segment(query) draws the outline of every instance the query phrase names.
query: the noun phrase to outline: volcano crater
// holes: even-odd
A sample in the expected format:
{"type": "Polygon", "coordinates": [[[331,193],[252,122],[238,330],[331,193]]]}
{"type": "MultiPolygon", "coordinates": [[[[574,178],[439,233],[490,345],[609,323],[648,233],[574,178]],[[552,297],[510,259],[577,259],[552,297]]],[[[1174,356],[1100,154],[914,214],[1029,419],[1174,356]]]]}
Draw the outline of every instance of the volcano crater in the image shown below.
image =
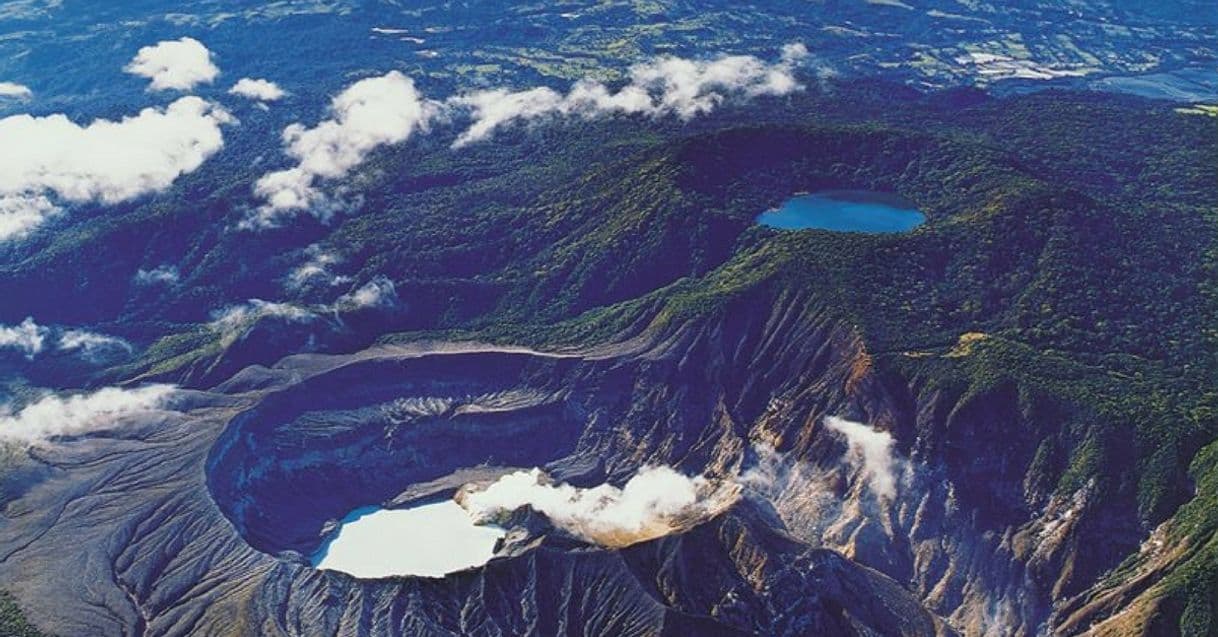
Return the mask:
{"type": "Polygon", "coordinates": [[[269,395],[257,405],[232,419],[212,449],[207,462],[207,484],[216,504],[252,548],[290,560],[316,552],[337,531],[339,521],[361,507],[380,506],[392,509],[447,496],[464,484],[493,479],[510,470],[543,466],[550,475],[576,483],[601,479],[600,464],[576,453],[580,442],[604,414],[604,397],[586,389],[571,388],[575,359],[530,353],[475,352],[425,355],[417,358],[359,361],[330,370],[269,395]]]}

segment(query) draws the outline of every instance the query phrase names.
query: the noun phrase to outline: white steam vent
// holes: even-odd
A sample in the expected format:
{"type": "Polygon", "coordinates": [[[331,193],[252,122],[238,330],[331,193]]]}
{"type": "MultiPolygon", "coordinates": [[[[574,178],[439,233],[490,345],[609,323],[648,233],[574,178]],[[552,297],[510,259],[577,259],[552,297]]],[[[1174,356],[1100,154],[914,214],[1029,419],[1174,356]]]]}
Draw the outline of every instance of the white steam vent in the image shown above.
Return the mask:
{"type": "Polygon", "coordinates": [[[898,481],[894,469],[895,459],[892,452],[895,441],[890,433],[875,429],[865,424],[829,415],[824,420],[825,425],[845,438],[849,449],[848,461],[861,467],[863,475],[876,496],[883,499],[892,500],[896,495],[898,481]]]}
{"type": "Polygon", "coordinates": [[[620,488],[608,483],[591,488],[581,488],[566,484],[554,484],[540,468],[512,473],[483,488],[468,486],[457,495],[458,502],[478,521],[485,522],[526,505],[544,514],[557,526],[587,541],[607,547],[621,547],[662,536],[701,521],[724,509],[738,498],[740,490],[735,481],[718,481],[702,477],[688,477],[666,466],[651,466],[643,468],[620,488]]]}

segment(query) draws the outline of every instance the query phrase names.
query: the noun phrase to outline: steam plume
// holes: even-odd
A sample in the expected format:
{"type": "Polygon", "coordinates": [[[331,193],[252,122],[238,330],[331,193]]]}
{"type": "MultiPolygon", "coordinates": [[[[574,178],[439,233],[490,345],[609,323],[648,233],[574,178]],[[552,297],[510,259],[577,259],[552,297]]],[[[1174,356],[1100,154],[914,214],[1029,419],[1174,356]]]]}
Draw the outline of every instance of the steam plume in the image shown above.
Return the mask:
{"type": "Polygon", "coordinates": [[[116,418],[138,412],[152,410],[162,406],[175,387],[171,385],[158,384],[132,389],[112,387],[104,388],[88,394],[81,394],[64,397],[50,394],[16,411],[7,406],[0,407],[0,438],[4,438],[32,442],[58,435],[74,434],[105,427],[113,423],[116,418]]]}
{"type": "Polygon", "coordinates": [[[717,484],[703,477],[687,477],[666,466],[643,467],[621,489],[608,483],[585,489],[566,484],[552,484],[540,469],[518,472],[504,476],[483,490],[465,491],[460,497],[460,503],[475,519],[486,520],[527,505],[549,517],[554,524],[588,541],[607,546],[619,547],[665,535],[680,527],[683,520],[702,518],[722,509],[735,500],[738,490],[734,483],[717,484]]]}
{"type": "Polygon", "coordinates": [[[877,497],[891,499],[895,497],[897,480],[894,471],[894,461],[892,453],[893,439],[890,433],[875,430],[864,424],[847,420],[833,416],[827,416],[824,421],[827,427],[845,437],[849,447],[849,452],[857,462],[861,462],[863,474],[869,481],[869,485],[877,497]]]}

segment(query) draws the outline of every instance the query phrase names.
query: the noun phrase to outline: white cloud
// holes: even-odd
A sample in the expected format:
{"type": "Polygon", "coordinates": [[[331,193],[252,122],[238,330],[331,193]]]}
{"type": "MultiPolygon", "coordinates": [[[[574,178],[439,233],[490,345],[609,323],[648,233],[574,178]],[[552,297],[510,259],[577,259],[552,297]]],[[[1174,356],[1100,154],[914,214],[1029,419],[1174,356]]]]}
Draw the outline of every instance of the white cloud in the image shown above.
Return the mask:
{"type": "Polygon", "coordinates": [[[91,393],[66,396],[48,395],[15,412],[9,407],[0,407],[0,437],[33,442],[57,435],[76,434],[111,426],[119,417],[160,408],[175,388],[170,385],[150,385],[134,389],[104,388],[91,393]]]}
{"type": "Polygon", "coordinates": [[[387,278],[383,276],[378,276],[356,290],[341,296],[330,306],[333,311],[345,311],[373,307],[391,307],[397,303],[398,298],[394,284],[387,278]]]}
{"type": "Polygon", "coordinates": [[[308,322],[318,318],[315,313],[307,309],[288,303],[270,302],[259,299],[251,299],[245,303],[227,308],[215,313],[209,326],[222,332],[227,340],[240,335],[258,320],[265,317],[279,318],[291,322],[308,322]]]}
{"type": "Polygon", "coordinates": [[[686,119],[711,111],[726,100],[771,95],[781,96],[802,89],[794,76],[794,68],[809,56],[805,45],[794,43],[784,46],[779,62],[771,63],[746,55],[723,56],[712,60],[692,60],[667,56],[633,66],[630,71],[628,84],[614,92],[603,84],[587,80],[579,81],[564,95],[547,88],[536,88],[523,91],[488,90],[451,98],[450,104],[470,111],[474,123],[452,144],[457,147],[486,139],[499,128],[513,122],[549,116],[595,117],[610,114],[643,114],[655,117],[671,115],[686,119]]]}
{"type": "Polygon", "coordinates": [[[61,114],[40,117],[17,115],[0,119],[0,139],[5,140],[5,152],[0,153],[0,239],[14,237],[29,231],[58,210],[48,197],[51,193],[68,202],[99,201],[113,204],[168,187],[178,176],[196,170],[204,161],[223,147],[221,125],[232,122],[231,116],[219,106],[193,96],[180,98],[164,108],[147,108],[120,121],[98,119],[82,127],[61,114]]]}
{"type": "Polygon", "coordinates": [[[130,354],[133,350],[131,344],[121,338],[77,329],[64,331],[59,337],[57,348],[63,351],[77,352],[86,359],[96,362],[124,354],[130,354]]]}
{"type": "Polygon", "coordinates": [[[133,279],[134,283],[141,286],[164,285],[174,285],[179,281],[180,275],[178,270],[175,266],[169,265],[161,265],[151,270],[139,269],[133,279]]]}
{"type": "Polygon", "coordinates": [[[586,540],[608,546],[622,546],[664,535],[676,529],[687,516],[704,517],[735,501],[738,491],[734,483],[716,484],[703,477],[686,477],[667,466],[643,467],[621,488],[606,483],[586,490],[567,484],[552,484],[540,469],[509,474],[481,490],[467,488],[458,494],[458,501],[477,521],[487,521],[525,505],[545,514],[554,524],[586,540]]]}
{"type": "Polygon", "coordinates": [[[32,359],[43,350],[49,331],[48,329],[37,324],[31,317],[27,317],[22,323],[14,326],[0,325],[0,349],[14,349],[22,351],[28,359],[32,359]]]}
{"type": "Polygon", "coordinates": [[[305,251],[309,257],[307,261],[292,270],[288,275],[285,286],[292,290],[301,290],[315,281],[322,280],[326,285],[335,286],[350,282],[351,278],[347,276],[332,274],[331,266],[339,264],[343,261],[339,256],[331,252],[324,251],[320,246],[315,244],[305,251]]]}
{"type": "Polygon", "coordinates": [[[279,100],[287,94],[275,83],[264,79],[242,78],[227,92],[231,94],[265,102],[279,100]]]}
{"type": "Polygon", "coordinates": [[[0,99],[6,98],[27,99],[32,97],[32,92],[26,85],[5,81],[0,83],[0,99]]]}
{"type": "Polygon", "coordinates": [[[241,225],[245,228],[271,227],[278,224],[283,217],[306,209],[324,219],[327,215],[324,207],[318,208],[322,195],[315,185],[318,180],[343,177],[373,150],[383,145],[401,142],[417,132],[426,130],[430,122],[440,114],[440,106],[421,97],[412,80],[396,70],[383,75],[355,82],[333,99],[330,108],[332,117],[309,129],[298,123],[288,126],[283,133],[285,152],[298,162],[295,167],[267,174],[256,183],[254,192],[266,202],[241,225]]]}
{"type": "Polygon", "coordinates": [[[129,73],[151,79],[150,90],[188,90],[202,83],[211,83],[219,75],[220,70],[212,61],[212,53],[200,42],[190,37],[184,37],[178,40],[162,41],[154,45],[141,48],[133,59],[124,70],[129,73]]]}
{"type": "Polygon", "coordinates": [[[850,453],[856,462],[861,462],[862,471],[874,493],[880,498],[893,499],[896,494],[897,479],[894,470],[894,458],[892,452],[894,440],[890,433],[872,429],[867,425],[828,415],[824,420],[825,426],[846,438],[850,453]]]}
{"type": "Polygon", "coordinates": [[[32,360],[49,347],[57,351],[76,353],[93,362],[108,358],[120,353],[130,353],[133,347],[125,340],[115,337],[79,329],[65,329],[40,325],[31,317],[27,317],[22,323],[12,326],[0,325],[0,349],[13,349],[22,352],[26,358],[32,360]]]}
{"type": "Polygon", "coordinates": [[[295,166],[263,175],[253,189],[264,202],[239,225],[243,230],[278,226],[287,217],[305,211],[326,222],[336,207],[321,192],[318,181],[344,177],[375,148],[403,141],[428,129],[431,123],[460,112],[468,113],[472,123],[452,144],[458,147],[490,137],[496,130],[513,122],[555,116],[598,117],[611,114],[643,114],[655,117],[671,115],[686,119],[708,112],[727,100],[786,94],[802,89],[794,75],[795,67],[808,58],[808,50],[800,43],[785,45],[778,61],[770,63],[748,55],[723,56],[710,60],[691,60],[667,56],[631,67],[628,84],[615,91],[591,79],[578,82],[565,94],[543,87],[517,91],[500,88],[459,95],[442,102],[428,100],[418,92],[412,80],[396,71],[356,82],[334,98],[330,108],[332,117],[310,129],[296,122],[283,131],[285,153],[297,161],[295,166]]]}
{"type": "Polygon", "coordinates": [[[355,290],[340,296],[331,303],[300,305],[287,302],[273,302],[260,299],[251,299],[241,304],[228,307],[213,313],[209,326],[220,333],[224,341],[231,342],[239,338],[261,318],[271,317],[294,323],[308,323],[333,313],[335,321],[340,321],[339,314],[367,308],[391,308],[399,302],[394,283],[384,276],[378,276],[355,290]]]}
{"type": "Polygon", "coordinates": [[[59,207],[53,204],[45,195],[29,194],[0,194],[0,240],[11,238],[18,238],[27,234],[39,225],[47,218],[61,211],[59,207]]]}
{"type": "Polygon", "coordinates": [[[505,89],[487,90],[452,98],[451,103],[471,110],[473,119],[471,126],[454,142],[454,146],[461,146],[471,142],[488,138],[496,128],[518,119],[530,119],[563,111],[568,107],[563,96],[550,88],[541,87],[520,91],[512,91],[505,89]]]}

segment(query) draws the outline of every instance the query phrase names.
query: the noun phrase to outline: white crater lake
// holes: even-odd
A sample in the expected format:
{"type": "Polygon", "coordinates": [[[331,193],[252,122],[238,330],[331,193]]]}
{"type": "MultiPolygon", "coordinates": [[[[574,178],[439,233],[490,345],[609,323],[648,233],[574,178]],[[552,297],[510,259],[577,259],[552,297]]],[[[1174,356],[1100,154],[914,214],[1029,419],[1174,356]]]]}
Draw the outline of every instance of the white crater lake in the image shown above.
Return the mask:
{"type": "Polygon", "coordinates": [[[312,565],[317,568],[344,572],[360,578],[376,578],[394,576],[420,576],[437,577],[486,563],[492,556],[496,541],[504,535],[504,530],[494,526],[476,525],[463,508],[452,499],[404,509],[385,509],[378,507],[364,507],[356,510],[343,519],[336,535],[312,556],[312,565]]]}

